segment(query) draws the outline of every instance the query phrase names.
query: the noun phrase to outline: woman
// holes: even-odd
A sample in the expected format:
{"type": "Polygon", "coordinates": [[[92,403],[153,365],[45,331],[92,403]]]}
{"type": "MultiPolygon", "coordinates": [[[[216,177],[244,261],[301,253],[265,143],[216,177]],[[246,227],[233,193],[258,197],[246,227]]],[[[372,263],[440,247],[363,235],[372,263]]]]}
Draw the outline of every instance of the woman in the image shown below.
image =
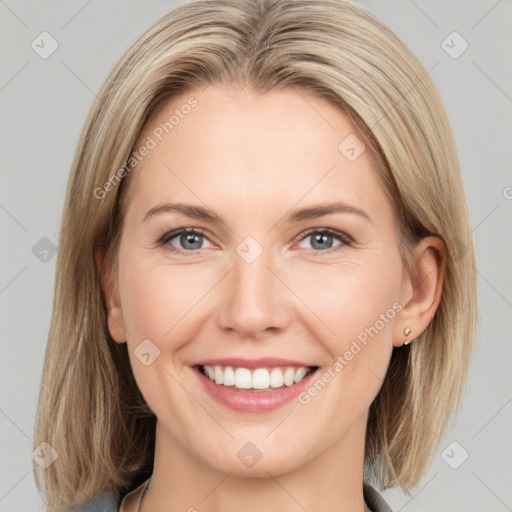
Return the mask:
{"type": "Polygon", "coordinates": [[[128,50],[107,79],[88,118],[78,146],[68,188],[59,246],[55,299],[33,446],[47,443],[58,456],[42,470],[35,465],[37,484],[46,491],[49,512],[69,509],[137,511],[168,510],[255,510],[390,511],[375,487],[399,486],[409,492],[425,473],[450,418],[458,406],[467,371],[476,320],[476,277],[471,231],[456,149],[445,112],[427,72],[397,36],[366,10],[341,0],[202,0],[181,6],[157,22],[128,50]]]}

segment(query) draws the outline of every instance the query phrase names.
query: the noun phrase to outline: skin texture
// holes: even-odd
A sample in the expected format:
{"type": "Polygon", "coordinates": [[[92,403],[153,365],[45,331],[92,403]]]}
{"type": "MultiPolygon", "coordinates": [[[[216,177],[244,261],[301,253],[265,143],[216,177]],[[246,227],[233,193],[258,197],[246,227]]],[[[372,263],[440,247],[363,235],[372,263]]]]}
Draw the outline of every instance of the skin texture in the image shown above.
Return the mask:
{"type": "Polygon", "coordinates": [[[147,402],[158,418],[154,474],[142,510],[255,511],[267,508],[284,511],[364,511],[362,488],[365,432],[369,408],[384,379],[393,348],[419,335],[428,325],[440,300],[445,254],[439,238],[425,238],[416,246],[416,275],[406,276],[399,256],[392,206],[372,168],[368,150],[351,162],[337,149],[343,138],[358,131],[345,114],[325,100],[287,88],[258,96],[246,91],[211,85],[190,91],[161,106],[147,122],[135,146],[140,147],[155,128],[193,95],[199,104],[134,168],[118,258],[118,295],[107,282],[112,269],[98,252],[108,313],[109,332],[117,343],[127,342],[134,376],[147,402]],[[320,367],[320,375],[345,353],[364,328],[371,326],[397,302],[401,309],[307,405],[294,400],[276,410],[255,415],[233,411],[210,399],[190,366],[199,360],[217,357],[283,357],[320,367]],[[352,213],[336,213],[291,223],[283,219],[293,210],[340,200],[365,211],[372,221],[352,213]],[[165,202],[184,202],[209,208],[224,220],[216,226],[175,212],[160,213],[143,221],[146,211],[165,202]],[[157,244],[165,233],[184,227],[204,229],[202,248],[193,250],[178,235],[166,244],[184,252],[173,253],[157,244]],[[349,235],[354,241],[349,246],[335,237],[327,239],[327,249],[321,250],[306,230],[327,228],[349,235]],[[236,253],[237,246],[248,236],[254,237],[264,252],[250,265],[236,253]],[[133,353],[144,339],[151,339],[161,354],[147,367],[133,353]],[[248,441],[257,446],[263,457],[249,469],[236,455],[248,441]],[[408,325],[413,333],[407,338],[403,332],[408,325]]]}

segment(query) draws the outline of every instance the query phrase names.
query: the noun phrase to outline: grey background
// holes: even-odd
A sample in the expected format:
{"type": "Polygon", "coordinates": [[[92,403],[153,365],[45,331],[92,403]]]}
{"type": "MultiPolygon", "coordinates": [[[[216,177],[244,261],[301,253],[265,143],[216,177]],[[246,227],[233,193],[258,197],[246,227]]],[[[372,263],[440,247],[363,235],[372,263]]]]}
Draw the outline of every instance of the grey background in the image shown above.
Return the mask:
{"type": "MultiPolygon", "coordinates": [[[[42,500],[34,484],[31,459],[33,426],[52,304],[55,263],[51,244],[56,244],[66,185],[76,143],[96,92],[122,53],[146,28],[176,5],[177,1],[127,1],[73,0],[65,2],[0,0],[0,54],[1,158],[0,216],[2,239],[0,286],[0,512],[42,511],[42,500]],[[60,45],[52,55],[43,60],[30,46],[42,31],[47,31],[60,45]]],[[[510,338],[512,303],[512,174],[509,167],[512,160],[512,65],[512,2],[508,0],[455,1],[409,0],[364,0],[358,1],[392,27],[420,58],[439,89],[451,119],[460,155],[477,249],[481,320],[467,389],[461,411],[445,437],[431,467],[410,498],[397,489],[388,490],[383,494],[397,512],[444,511],[487,512],[512,510],[512,403],[512,346],[510,338]],[[448,36],[456,30],[470,46],[457,59],[452,56],[463,48],[463,40],[448,36]]]]}

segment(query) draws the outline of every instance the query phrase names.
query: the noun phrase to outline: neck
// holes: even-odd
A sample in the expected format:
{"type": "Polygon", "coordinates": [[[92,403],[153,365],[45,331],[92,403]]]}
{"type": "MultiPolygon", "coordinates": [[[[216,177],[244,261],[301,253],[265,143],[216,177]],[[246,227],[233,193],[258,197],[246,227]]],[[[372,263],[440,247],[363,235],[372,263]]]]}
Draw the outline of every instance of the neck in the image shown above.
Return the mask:
{"type": "Polygon", "coordinates": [[[230,512],[242,509],[246,512],[257,512],[270,508],[284,512],[295,512],[301,510],[320,510],[328,512],[343,512],[366,511],[363,494],[364,437],[366,417],[360,419],[364,428],[357,424],[337,445],[325,447],[324,451],[293,470],[280,473],[274,469],[259,473],[257,477],[244,475],[234,471],[221,472],[183,447],[183,443],[177,440],[157,421],[154,469],[150,487],[144,499],[142,510],[180,510],[208,512],[230,512]]]}

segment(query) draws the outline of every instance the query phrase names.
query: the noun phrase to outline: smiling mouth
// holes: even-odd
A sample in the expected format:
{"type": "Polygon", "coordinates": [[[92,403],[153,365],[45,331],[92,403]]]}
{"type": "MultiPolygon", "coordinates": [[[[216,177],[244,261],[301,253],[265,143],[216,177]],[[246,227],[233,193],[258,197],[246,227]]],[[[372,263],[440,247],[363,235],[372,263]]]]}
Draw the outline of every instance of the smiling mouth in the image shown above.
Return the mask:
{"type": "Polygon", "coordinates": [[[195,365],[199,372],[216,384],[228,388],[239,391],[247,391],[251,392],[260,391],[268,391],[292,386],[302,381],[305,377],[318,369],[318,366],[282,366],[267,368],[266,367],[251,369],[242,367],[238,367],[214,365],[195,365]]]}

